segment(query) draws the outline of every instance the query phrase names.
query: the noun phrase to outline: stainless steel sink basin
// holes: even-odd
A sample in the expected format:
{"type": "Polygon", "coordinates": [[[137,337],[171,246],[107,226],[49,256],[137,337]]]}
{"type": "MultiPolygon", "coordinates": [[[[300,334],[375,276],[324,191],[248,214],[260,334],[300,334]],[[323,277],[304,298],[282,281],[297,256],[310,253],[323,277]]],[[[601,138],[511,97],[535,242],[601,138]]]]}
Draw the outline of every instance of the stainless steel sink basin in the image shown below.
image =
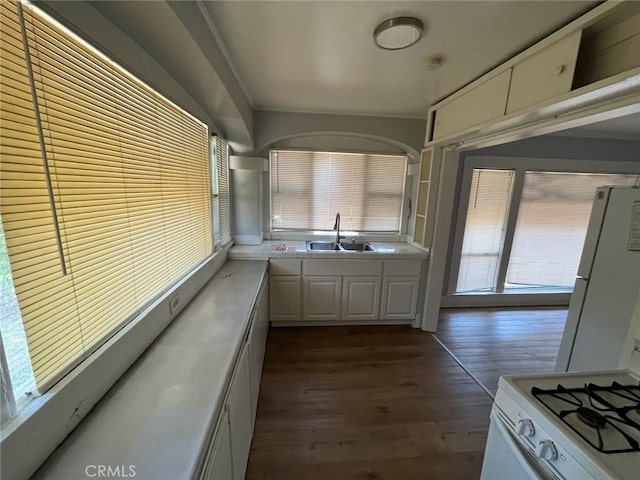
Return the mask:
{"type": "Polygon", "coordinates": [[[344,242],[338,243],[327,241],[307,241],[307,251],[374,251],[374,248],[367,242],[356,243],[352,242],[344,242]]]}
{"type": "Polygon", "coordinates": [[[346,243],[342,242],[344,243],[340,243],[341,248],[348,251],[372,251],[374,250],[372,246],[368,243],[346,243]]]}
{"type": "Polygon", "coordinates": [[[340,245],[334,242],[320,241],[311,241],[307,243],[307,250],[325,251],[330,250],[338,251],[341,250],[340,245]]]}

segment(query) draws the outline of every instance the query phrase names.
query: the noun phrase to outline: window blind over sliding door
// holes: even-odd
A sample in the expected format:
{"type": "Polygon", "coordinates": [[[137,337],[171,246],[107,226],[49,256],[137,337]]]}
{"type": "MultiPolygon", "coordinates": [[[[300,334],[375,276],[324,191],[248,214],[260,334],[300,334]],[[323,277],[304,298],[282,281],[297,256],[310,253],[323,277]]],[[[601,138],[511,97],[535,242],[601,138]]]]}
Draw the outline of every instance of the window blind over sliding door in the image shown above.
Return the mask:
{"type": "Polygon", "coordinates": [[[35,376],[39,387],[44,388],[165,290],[212,253],[210,197],[210,180],[207,127],[169,102],[95,50],[33,8],[24,6],[26,44],[23,56],[32,66],[33,84],[39,115],[44,152],[39,152],[39,166],[27,165],[18,175],[38,182],[37,196],[42,212],[32,212],[29,199],[23,208],[5,220],[4,196],[13,197],[21,185],[3,184],[3,222],[13,228],[12,235],[19,235],[46,222],[36,234],[44,236],[45,248],[29,248],[24,240],[7,243],[35,376]],[[43,308],[32,308],[34,294],[44,285],[49,304],[43,308]],[[43,282],[43,272],[25,269],[45,260],[46,254],[48,278],[43,282]],[[60,246],[55,241],[54,220],[59,226],[60,246]],[[53,202],[48,206],[47,178],[50,182],[53,202]],[[59,304],[68,307],[61,314],[50,306],[59,304]],[[49,289],[52,279],[59,283],[53,292],[49,289]],[[74,339],[72,355],[68,344],[74,339]]]}
{"type": "Polygon", "coordinates": [[[348,153],[275,150],[270,155],[271,201],[271,226],[274,230],[326,231],[332,229],[337,212],[341,213],[341,229],[362,232],[387,233],[399,233],[405,177],[406,156],[348,153]]]}

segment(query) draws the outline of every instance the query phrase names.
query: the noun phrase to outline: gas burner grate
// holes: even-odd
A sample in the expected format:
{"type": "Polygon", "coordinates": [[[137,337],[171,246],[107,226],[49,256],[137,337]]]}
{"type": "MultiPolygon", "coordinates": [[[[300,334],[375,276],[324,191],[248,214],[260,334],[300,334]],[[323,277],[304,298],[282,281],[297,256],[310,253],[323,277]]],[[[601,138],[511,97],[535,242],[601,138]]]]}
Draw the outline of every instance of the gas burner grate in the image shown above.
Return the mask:
{"type": "Polygon", "coordinates": [[[532,387],[531,394],[573,431],[592,447],[601,452],[606,454],[640,451],[640,385],[622,385],[614,381],[611,385],[603,386],[588,383],[583,387],[569,388],[559,385],[554,389],[545,390],[537,387],[532,387]]]}

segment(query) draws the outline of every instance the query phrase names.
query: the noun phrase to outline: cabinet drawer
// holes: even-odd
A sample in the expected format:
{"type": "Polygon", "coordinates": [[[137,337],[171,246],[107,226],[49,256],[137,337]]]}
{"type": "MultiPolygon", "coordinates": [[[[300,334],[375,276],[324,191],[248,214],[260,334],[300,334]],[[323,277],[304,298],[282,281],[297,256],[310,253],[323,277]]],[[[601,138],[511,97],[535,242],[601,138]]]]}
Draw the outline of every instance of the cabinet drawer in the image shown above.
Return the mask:
{"type": "Polygon", "coordinates": [[[433,138],[437,139],[502,116],[505,114],[511,74],[510,68],[439,108],[436,112],[433,138]]]}
{"type": "Polygon", "coordinates": [[[303,271],[304,275],[330,275],[371,276],[380,275],[382,271],[382,260],[349,260],[320,259],[316,260],[303,260],[303,271]]]}
{"type": "Polygon", "coordinates": [[[288,275],[300,275],[301,271],[301,259],[270,259],[269,264],[270,274],[275,276],[288,275]]]}
{"type": "Polygon", "coordinates": [[[421,272],[422,264],[422,260],[417,259],[413,260],[389,260],[384,262],[384,275],[419,276],[421,272]]]}
{"type": "Polygon", "coordinates": [[[515,112],[533,104],[546,100],[567,92],[571,90],[581,36],[581,31],[579,30],[517,64],[513,68],[507,107],[507,113],[515,112]]]}

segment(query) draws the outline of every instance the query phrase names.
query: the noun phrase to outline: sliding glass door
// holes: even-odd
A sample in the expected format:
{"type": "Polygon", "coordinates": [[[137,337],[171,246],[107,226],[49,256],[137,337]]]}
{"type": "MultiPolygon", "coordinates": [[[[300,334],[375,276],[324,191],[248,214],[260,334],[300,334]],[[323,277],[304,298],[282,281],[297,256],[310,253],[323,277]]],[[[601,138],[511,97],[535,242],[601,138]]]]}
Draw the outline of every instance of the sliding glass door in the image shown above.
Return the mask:
{"type": "Polygon", "coordinates": [[[464,233],[457,286],[456,292],[483,291],[494,291],[504,237],[505,224],[510,202],[514,170],[473,169],[464,233]]]}
{"type": "Polygon", "coordinates": [[[450,283],[450,292],[458,294],[525,293],[553,293],[570,292],[573,287],[585,237],[595,190],[601,185],[634,185],[640,180],[640,175],[538,171],[519,167],[510,169],[474,168],[467,171],[463,188],[468,194],[466,209],[462,211],[464,222],[458,225],[464,230],[459,235],[451,272],[455,274],[450,283]]]}

